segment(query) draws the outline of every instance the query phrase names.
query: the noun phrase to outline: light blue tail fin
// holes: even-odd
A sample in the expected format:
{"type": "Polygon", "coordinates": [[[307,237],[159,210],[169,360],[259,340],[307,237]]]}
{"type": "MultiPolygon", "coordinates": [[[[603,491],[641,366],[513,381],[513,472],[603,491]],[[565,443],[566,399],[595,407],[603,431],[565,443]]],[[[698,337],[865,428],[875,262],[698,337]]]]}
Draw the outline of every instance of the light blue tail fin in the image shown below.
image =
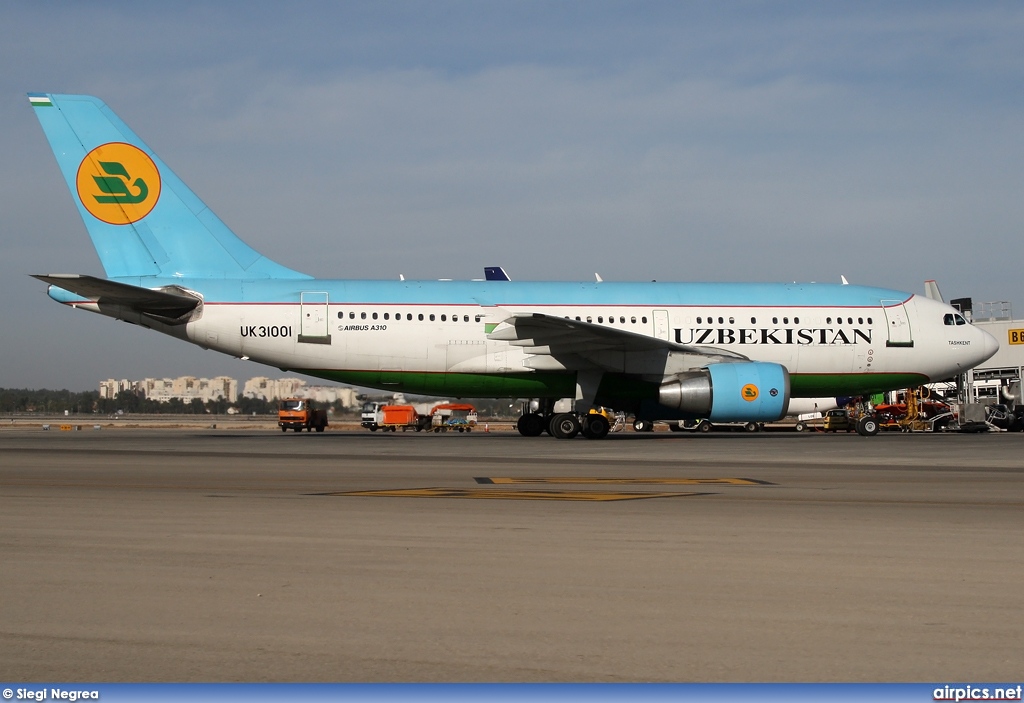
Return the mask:
{"type": "Polygon", "coordinates": [[[101,101],[91,96],[32,93],[28,96],[48,140],[108,277],[115,278],[143,276],[212,278],[309,278],[266,258],[243,242],[188,188],[141,139],[101,101]]]}

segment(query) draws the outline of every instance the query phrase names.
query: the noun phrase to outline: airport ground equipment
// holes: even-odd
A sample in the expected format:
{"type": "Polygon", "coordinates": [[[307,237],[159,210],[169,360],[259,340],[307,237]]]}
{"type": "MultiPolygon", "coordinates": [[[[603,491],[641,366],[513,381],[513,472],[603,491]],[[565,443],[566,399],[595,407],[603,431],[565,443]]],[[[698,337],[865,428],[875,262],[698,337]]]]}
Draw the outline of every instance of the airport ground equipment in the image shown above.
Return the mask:
{"type": "Polygon", "coordinates": [[[321,432],[328,426],[328,422],[326,409],[316,407],[314,402],[308,399],[289,398],[279,401],[278,418],[278,424],[283,433],[290,429],[299,432],[303,430],[321,432]]]}
{"type": "Polygon", "coordinates": [[[381,405],[377,411],[375,426],[368,428],[372,431],[378,430],[396,432],[399,428],[403,431],[413,430],[419,432],[429,425],[429,417],[420,416],[412,405],[381,405]]]}
{"type": "Polygon", "coordinates": [[[478,416],[475,408],[472,404],[445,403],[436,405],[431,409],[429,417],[431,429],[436,433],[449,431],[471,432],[476,425],[478,416]]]}

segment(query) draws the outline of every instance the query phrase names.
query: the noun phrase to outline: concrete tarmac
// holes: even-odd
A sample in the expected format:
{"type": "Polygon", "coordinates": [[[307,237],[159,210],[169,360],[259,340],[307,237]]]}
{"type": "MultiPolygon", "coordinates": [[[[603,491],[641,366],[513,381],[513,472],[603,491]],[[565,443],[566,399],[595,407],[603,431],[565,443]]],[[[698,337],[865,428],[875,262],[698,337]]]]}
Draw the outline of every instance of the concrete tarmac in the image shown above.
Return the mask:
{"type": "Polygon", "coordinates": [[[530,439],[509,433],[431,435],[330,432],[321,435],[222,429],[60,431],[0,430],[0,672],[14,681],[1017,681],[1024,661],[1024,460],[1024,435],[841,435],[762,433],[611,435],[606,441],[530,439]]]}

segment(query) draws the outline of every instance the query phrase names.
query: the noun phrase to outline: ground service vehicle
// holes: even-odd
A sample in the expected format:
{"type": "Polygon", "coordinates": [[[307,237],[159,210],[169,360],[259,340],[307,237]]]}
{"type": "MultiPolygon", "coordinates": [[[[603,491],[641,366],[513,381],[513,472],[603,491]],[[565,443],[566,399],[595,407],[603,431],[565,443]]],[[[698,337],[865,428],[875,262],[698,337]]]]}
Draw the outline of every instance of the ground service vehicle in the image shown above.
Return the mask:
{"type": "Polygon", "coordinates": [[[314,402],[307,399],[290,398],[279,401],[278,424],[283,432],[290,429],[300,433],[303,429],[310,431],[323,432],[328,424],[326,409],[315,408],[314,402]]]}
{"type": "Polygon", "coordinates": [[[446,403],[434,406],[430,412],[431,426],[434,432],[442,432],[450,430],[461,432],[470,432],[477,423],[477,413],[475,407],[469,404],[446,403]]]}
{"type": "Polygon", "coordinates": [[[371,401],[364,403],[361,409],[361,426],[372,431],[376,431],[379,427],[377,423],[379,409],[385,404],[371,401]]]}
{"type": "Polygon", "coordinates": [[[418,415],[414,407],[410,405],[382,405],[377,412],[376,427],[370,427],[371,431],[378,429],[394,432],[400,428],[403,432],[412,429],[418,432],[421,431],[429,418],[424,418],[418,415]]]}
{"type": "Polygon", "coordinates": [[[826,412],[824,419],[823,428],[825,432],[839,432],[837,431],[852,432],[855,428],[855,424],[849,416],[849,412],[845,409],[834,409],[826,412]]]}

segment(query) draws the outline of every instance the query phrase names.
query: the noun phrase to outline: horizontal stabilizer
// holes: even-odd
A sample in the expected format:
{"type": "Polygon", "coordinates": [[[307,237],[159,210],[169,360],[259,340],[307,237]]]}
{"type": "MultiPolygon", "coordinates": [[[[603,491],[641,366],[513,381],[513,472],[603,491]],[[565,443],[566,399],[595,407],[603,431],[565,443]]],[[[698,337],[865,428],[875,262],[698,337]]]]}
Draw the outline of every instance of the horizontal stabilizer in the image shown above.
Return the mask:
{"type": "Polygon", "coordinates": [[[199,298],[186,294],[176,287],[169,289],[148,289],[86,275],[74,274],[48,274],[32,276],[53,286],[86,298],[99,304],[119,305],[167,321],[183,318],[194,310],[202,302],[199,298]]]}

